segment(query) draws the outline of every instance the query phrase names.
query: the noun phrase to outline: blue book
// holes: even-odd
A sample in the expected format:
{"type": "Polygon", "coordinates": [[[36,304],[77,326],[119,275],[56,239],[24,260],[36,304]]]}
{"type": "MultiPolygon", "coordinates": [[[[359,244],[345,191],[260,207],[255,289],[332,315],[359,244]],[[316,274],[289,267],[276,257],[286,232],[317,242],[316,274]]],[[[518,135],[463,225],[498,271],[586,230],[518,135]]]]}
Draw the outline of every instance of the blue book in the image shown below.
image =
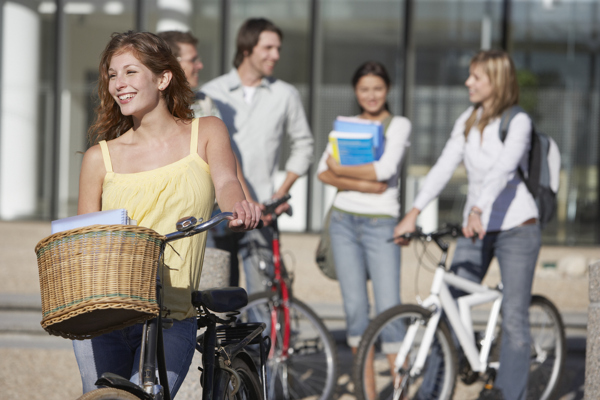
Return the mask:
{"type": "Polygon", "coordinates": [[[57,220],[51,222],[51,232],[52,234],[72,229],[74,229],[96,224],[105,225],[111,225],[115,224],[126,225],[137,225],[137,221],[132,220],[128,217],[126,209],[116,209],[83,214],[57,220]]]}
{"type": "Polygon", "coordinates": [[[333,126],[333,130],[338,132],[357,133],[367,133],[373,135],[373,141],[375,149],[375,160],[379,160],[384,151],[384,132],[382,124],[377,121],[371,121],[359,118],[338,116],[334,122],[333,126]]]}
{"type": "Polygon", "coordinates": [[[332,146],[332,155],[340,165],[357,165],[369,163],[375,161],[375,148],[372,134],[366,133],[352,133],[332,131],[329,135],[329,141],[332,146]]]}

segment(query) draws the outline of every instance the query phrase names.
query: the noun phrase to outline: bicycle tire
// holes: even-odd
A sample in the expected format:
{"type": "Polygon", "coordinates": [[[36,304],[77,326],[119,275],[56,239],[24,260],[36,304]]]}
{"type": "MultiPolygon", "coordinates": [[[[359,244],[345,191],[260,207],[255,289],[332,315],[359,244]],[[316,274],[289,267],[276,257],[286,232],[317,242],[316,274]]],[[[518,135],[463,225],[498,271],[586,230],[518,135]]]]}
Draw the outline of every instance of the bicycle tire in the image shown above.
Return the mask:
{"type": "Polygon", "coordinates": [[[120,389],[112,388],[101,388],[89,392],[82,395],[78,400],[139,400],[139,397],[134,395],[131,393],[120,389]]]}
{"type": "Polygon", "coordinates": [[[549,300],[542,296],[534,295],[532,299],[529,310],[532,355],[529,375],[528,394],[528,399],[552,400],[557,397],[566,357],[566,347],[565,330],[561,315],[555,305],[549,300]]]}
{"type": "MultiPolygon", "coordinates": [[[[529,311],[531,360],[528,383],[527,400],[552,400],[557,398],[566,356],[566,342],[564,325],[559,311],[551,301],[542,296],[534,295],[531,300],[529,311]]],[[[497,328],[500,332],[497,336],[490,355],[490,360],[495,362],[499,359],[501,336],[501,321],[499,320],[497,328]]]]}
{"type": "Polygon", "coordinates": [[[215,381],[218,386],[220,384],[217,398],[221,398],[225,400],[263,400],[261,383],[255,369],[251,368],[244,359],[237,357],[232,360],[230,368],[237,372],[237,373],[240,378],[240,383],[238,391],[234,394],[232,394],[233,388],[234,387],[231,374],[225,370],[221,369],[217,370],[217,375],[225,378],[219,378],[215,381]]]}
{"type": "Polygon", "coordinates": [[[457,372],[457,353],[449,329],[444,321],[440,321],[436,329],[433,341],[422,372],[414,378],[407,377],[418,352],[423,334],[431,314],[429,310],[416,305],[398,305],[383,312],[372,321],[364,333],[358,348],[353,374],[355,385],[355,394],[358,400],[372,399],[368,392],[374,388],[376,398],[381,400],[394,398],[394,377],[390,370],[390,357],[392,364],[404,338],[403,331],[414,323],[420,324],[408,357],[408,363],[399,372],[398,382],[405,382],[406,386],[396,391],[397,398],[406,399],[433,399],[448,400],[452,398],[455,387],[457,372]],[[371,353],[374,373],[370,374],[366,369],[371,367],[371,353]],[[386,345],[388,349],[384,349],[382,336],[387,335],[386,345]],[[369,384],[372,378],[375,384],[369,384]],[[439,362],[434,361],[435,357],[439,362]],[[394,340],[393,344],[390,339],[394,340]]]}
{"type": "MultiPolygon", "coordinates": [[[[289,302],[290,318],[291,323],[289,353],[287,358],[281,356],[281,329],[277,329],[278,337],[273,340],[274,350],[267,361],[267,371],[268,399],[300,399],[307,398],[325,400],[332,397],[337,383],[337,353],[335,341],[323,322],[311,308],[296,298],[291,298],[289,302]]],[[[261,323],[270,319],[271,311],[277,309],[270,292],[262,292],[249,295],[248,305],[242,309],[239,318],[243,322],[260,320],[261,323]]],[[[267,323],[265,334],[269,334],[271,324],[267,323]]],[[[278,322],[278,328],[282,323],[278,322]]]]}

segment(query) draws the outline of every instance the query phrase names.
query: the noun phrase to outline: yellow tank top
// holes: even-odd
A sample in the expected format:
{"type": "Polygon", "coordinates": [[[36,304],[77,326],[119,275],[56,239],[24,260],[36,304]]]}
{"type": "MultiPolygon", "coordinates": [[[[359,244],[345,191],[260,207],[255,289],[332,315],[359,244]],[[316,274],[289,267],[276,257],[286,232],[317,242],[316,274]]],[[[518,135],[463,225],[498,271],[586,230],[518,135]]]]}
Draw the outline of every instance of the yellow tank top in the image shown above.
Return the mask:
{"type": "MultiPolygon", "coordinates": [[[[214,188],[208,164],[197,154],[198,136],[198,118],[192,121],[192,131],[189,155],[171,164],[153,170],[136,173],[124,174],[114,173],[106,141],[100,141],[106,172],[103,184],[102,197],[102,210],[125,208],[130,218],[137,220],[138,225],[150,228],[161,234],[166,234],[176,231],[175,222],[182,217],[193,216],[206,220],[210,217],[213,207],[215,196],[214,188]]],[[[164,304],[169,311],[168,317],[180,320],[196,315],[191,302],[191,293],[198,288],[202,267],[206,238],[206,232],[190,238],[185,238],[171,243],[173,248],[167,246],[165,252],[165,264],[170,268],[165,268],[162,276],[164,291],[164,304]]]]}

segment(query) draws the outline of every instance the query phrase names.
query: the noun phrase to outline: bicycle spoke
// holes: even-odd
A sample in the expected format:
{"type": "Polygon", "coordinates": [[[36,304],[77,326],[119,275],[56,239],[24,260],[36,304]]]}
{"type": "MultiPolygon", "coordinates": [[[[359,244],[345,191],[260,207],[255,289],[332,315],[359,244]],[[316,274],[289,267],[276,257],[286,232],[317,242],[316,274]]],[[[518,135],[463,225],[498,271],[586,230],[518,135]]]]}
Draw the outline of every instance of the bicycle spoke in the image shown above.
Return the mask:
{"type": "Polygon", "coordinates": [[[356,399],[396,399],[400,400],[411,399],[452,399],[457,369],[456,354],[447,327],[439,325],[429,349],[425,364],[420,374],[413,377],[410,372],[422,342],[426,324],[418,322],[428,320],[429,311],[417,306],[401,305],[388,310],[373,320],[363,336],[358,349],[354,373],[356,399]],[[396,373],[395,361],[401,348],[409,351],[401,367],[396,373]],[[411,336],[407,332],[407,326],[418,328],[411,330],[411,336]]]}
{"type": "MultiPolygon", "coordinates": [[[[336,378],[336,365],[335,344],[330,334],[316,315],[305,305],[294,298],[290,303],[290,338],[287,356],[283,356],[282,340],[283,332],[280,314],[275,319],[280,322],[276,327],[276,334],[273,340],[272,352],[267,362],[269,393],[271,399],[329,399],[335,388],[336,378]]],[[[253,315],[264,314],[263,310],[272,310],[271,296],[259,295],[253,298],[242,312],[239,318],[243,320],[253,315]]]]}

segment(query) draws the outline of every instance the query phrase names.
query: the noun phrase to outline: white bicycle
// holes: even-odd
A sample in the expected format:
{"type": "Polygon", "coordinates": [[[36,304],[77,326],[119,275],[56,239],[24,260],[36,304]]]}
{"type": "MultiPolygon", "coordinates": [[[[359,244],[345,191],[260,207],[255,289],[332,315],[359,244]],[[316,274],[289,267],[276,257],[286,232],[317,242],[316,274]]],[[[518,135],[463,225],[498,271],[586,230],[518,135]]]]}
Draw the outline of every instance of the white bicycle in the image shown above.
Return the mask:
{"type": "MultiPolygon", "coordinates": [[[[461,226],[449,226],[427,235],[419,231],[405,235],[406,238],[421,240],[426,245],[435,242],[442,252],[431,286],[430,295],[418,305],[400,305],[383,312],[372,321],[365,332],[358,348],[354,369],[355,392],[358,399],[452,399],[458,374],[467,385],[475,382],[480,376],[492,381],[499,366],[498,357],[501,331],[500,327],[502,294],[501,287],[493,288],[478,284],[458,276],[448,270],[446,264],[449,245],[441,239],[449,235],[455,237],[461,235],[461,226]],[[481,332],[474,332],[471,307],[492,302],[485,330],[481,332]],[[466,359],[459,372],[457,350],[446,321],[450,324],[466,359]],[[450,293],[449,285],[468,293],[455,300],[450,293]]],[[[566,345],[563,322],[557,308],[545,297],[533,295],[529,307],[531,363],[529,376],[528,399],[548,400],[556,396],[566,355],[566,345]]]]}

